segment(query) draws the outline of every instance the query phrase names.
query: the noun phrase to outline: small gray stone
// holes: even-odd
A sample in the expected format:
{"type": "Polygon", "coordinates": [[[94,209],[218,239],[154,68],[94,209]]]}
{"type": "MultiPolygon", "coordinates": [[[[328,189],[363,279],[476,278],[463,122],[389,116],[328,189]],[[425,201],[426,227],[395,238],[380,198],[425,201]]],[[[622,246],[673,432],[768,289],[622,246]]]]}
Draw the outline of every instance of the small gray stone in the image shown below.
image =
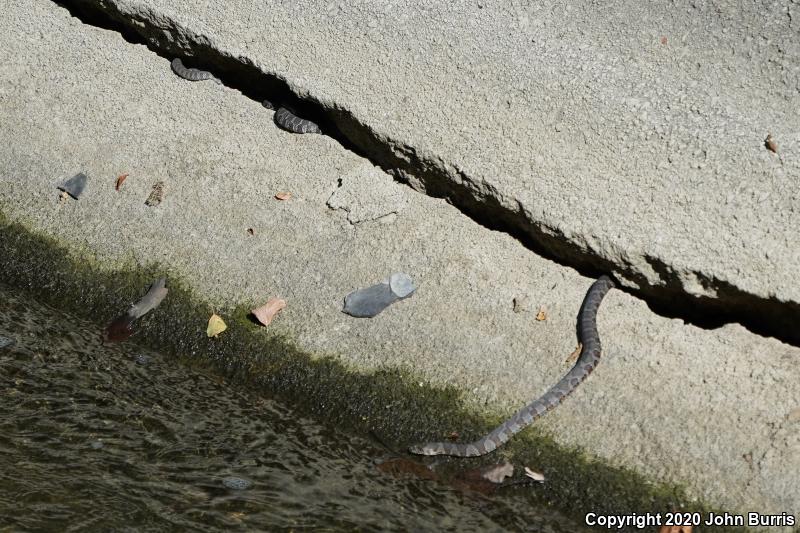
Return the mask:
{"type": "Polygon", "coordinates": [[[235,476],[230,476],[223,479],[222,482],[225,487],[234,490],[246,490],[252,486],[252,482],[247,479],[235,476]]]}
{"type": "Polygon", "coordinates": [[[406,273],[395,273],[390,276],[389,283],[392,292],[400,298],[404,298],[408,296],[416,290],[412,280],[406,273]]]}
{"type": "Polygon", "coordinates": [[[58,186],[58,189],[67,193],[72,197],[77,200],[84,190],[86,186],[88,178],[84,173],[79,173],[64,182],[64,183],[58,186]]]}
{"type": "Polygon", "coordinates": [[[415,288],[409,276],[402,273],[397,273],[392,275],[390,279],[363,289],[356,290],[346,296],[343,312],[354,317],[365,318],[371,318],[382,312],[385,308],[397,301],[408,297],[414,292],[415,288]]]}
{"type": "Polygon", "coordinates": [[[14,339],[0,335],[0,349],[1,349],[13,346],[16,342],[14,339]]]}
{"type": "Polygon", "coordinates": [[[151,359],[148,355],[142,354],[137,354],[134,359],[136,363],[141,364],[139,365],[144,365],[148,364],[151,360],[151,359]]]}

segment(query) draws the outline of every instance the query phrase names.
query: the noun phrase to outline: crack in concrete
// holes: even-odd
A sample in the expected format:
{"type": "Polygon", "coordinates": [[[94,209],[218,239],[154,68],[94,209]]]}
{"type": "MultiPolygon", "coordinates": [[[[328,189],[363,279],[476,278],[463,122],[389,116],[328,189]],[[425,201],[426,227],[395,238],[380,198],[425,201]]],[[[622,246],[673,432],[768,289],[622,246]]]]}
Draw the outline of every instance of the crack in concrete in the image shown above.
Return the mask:
{"type": "Polygon", "coordinates": [[[774,293],[768,298],[747,292],[729,282],[696,270],[675,268],[646,253],[642,258],[657,276],[654,280],[646,275],[639,264],[621,254],[619,263],[602,256],[589,240],[578,235],[570,235],[546,220],[536,220],[518,200],[505,198],[493,185],[469,175],[467,171],[432,154],[420,153],[415,147],[380,136],[368,125],[361,122],[345,108],[323,104],[311,94],[298,95],[291,88],[286,78],[277,73],[264,71],[251,59],[241,55],[235,57],[217,49],[209,38],[189,30],[167,16],[147,10],[145,15],[124,13],[112,2],[95,2],[91,0],[52,0],[84,23],[118,32],[129,42],[147,45],[152,52],[170,59],[177,56],[202,58],[205,67],[218,74],[224,84],[260,102],[267,99],[280,105],[291,105],[319,125],[324,133],[335,139],[345,148],[370,161],[420,193],[446,200],[475,222],[492,230],[506,232],[535,253],[591,277],[612,272],[622,284],[623,290],[645,301],[654,312],[670,318],[679,318],[703,328],[716,328],[731,322],[739,323],[757,334],[771,336],[800,347],[800,303],[782,300],[774,293]]]}

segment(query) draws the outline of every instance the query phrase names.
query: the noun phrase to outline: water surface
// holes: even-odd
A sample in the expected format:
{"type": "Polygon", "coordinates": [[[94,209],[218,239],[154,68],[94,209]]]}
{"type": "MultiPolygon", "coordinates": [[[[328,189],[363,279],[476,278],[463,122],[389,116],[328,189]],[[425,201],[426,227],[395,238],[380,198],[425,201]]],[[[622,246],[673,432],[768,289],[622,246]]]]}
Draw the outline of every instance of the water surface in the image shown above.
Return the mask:
{"type": "Polygon", "coordinates": [[[0,348],[0,531],[260,531],[290,530],[347,531],[413,530],[418,531],[580,531],[576,525],[548,510],[533,507],[527,494],[537,486],[513,486],[485,495],[433,479],[436,474],[388,474],[375,466],[383,462],[399,460],[377,442],[346,434],[294,413],[290,408],[214,375],[203,374],[155,352],[137,347],[134,341],[104,346],[99,338],[102,326],[74,318],[37,302],[19,291],[0,285],[0,336],[15,340],[15,345],[0,348]]]}

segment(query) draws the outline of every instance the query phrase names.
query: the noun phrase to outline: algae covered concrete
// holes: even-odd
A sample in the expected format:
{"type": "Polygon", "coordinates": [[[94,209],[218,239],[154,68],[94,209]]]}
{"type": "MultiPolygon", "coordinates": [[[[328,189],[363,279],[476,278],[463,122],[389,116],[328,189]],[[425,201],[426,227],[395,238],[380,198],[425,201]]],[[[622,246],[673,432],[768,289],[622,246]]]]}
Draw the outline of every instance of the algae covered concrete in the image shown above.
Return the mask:
{"type": "MultiPolygon", "coordinates": [[[[29,0],[6,9],[0,41],[0,209],[12,221],[49,236],[106,269],[160,263],[164,274],[181,278],[216,312],[227,317],[236,306],[255,306],[276,295],[289,304],[270,328],[316,356],[329,355],[355,371],[402,368],[424,382],[458,387],[475,412],[503,416],[543,392],[565,372],[575,344],[575,316],[592,279],[538,255],[508,235],[477,224],[455,206],[413,190],[326,135],[293,136],[274,127],[271,111],[229,86],[182,81],[169,70],[169,60],[112,32],[82,23],[56,4],[43,0],[29,0]],[[354,319],[340,312],[346,293],[379,281],[395,271],[408,272],[420,289],[372,320],[354,319]],[[90,176],[81,200],[59,202],[57,184],[81,170],[90,176]],[[156,181],[165,182],[165,200],[155,208],[143,204],[156,181]],[[119,191],[113,189],[117,175],[130,174],[119,191]],[[288,202],[274,199],[278,192],[292,192],[288,202]]],[[[622,291],[610,292],[597,319],[605,352],[600,367],[566,402],[535,425],[562,446],[577,447],[611,465],[630,468],[653,481],[683,484],[690,495],[732,512],[798,512],[800,456],[799,348],[759,336],[734,323],[709,331],[652,313],[644,302],[622,291]]],[[[608,220],[603,231],[631,231],[635,223],[608,220]]],[[[468,436],[471,427],[443,427],[434,439],[456,430],[468,436]]],[[[446,143],[444,130],[425,142],[446,143]]],[[[197,324],[200,343],[205,325],[197,324]]]]}

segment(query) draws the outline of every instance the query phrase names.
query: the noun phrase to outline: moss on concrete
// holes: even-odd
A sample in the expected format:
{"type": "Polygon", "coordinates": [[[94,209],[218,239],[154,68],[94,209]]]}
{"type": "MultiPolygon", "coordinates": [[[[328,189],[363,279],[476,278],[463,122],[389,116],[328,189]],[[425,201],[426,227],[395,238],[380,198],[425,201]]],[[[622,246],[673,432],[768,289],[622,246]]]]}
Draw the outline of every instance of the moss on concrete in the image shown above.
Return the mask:
{"type": "MultiPolygon", "coordinates": [[[[0,282],[27,290],[36,299],[98,323],[98,336],[104,325],[142,295],[154,278],[167,274],[170,293],[161,306],[138,322],[135,341],[189,364],[251,386],[258,392],[287,402],[299,413],[313,415],[320,421],[363,434],[371,433],[401,451],[407,444],[445,437],[455,430],[462,440],[478,437],[501,420],[465,409],[459,390],[426,385],[409,370],[389,368],[367,373],[348,368],[333,356],[313,356],[299,350],[289,338],[278,336],[252,322],[245,306],[223,312],[229,329],[217,339],[207,339],[205,329],[212,306],[163,266],[128,264],[111,268],[101,264],[88,250],[67,246],[10,220],[0,211],[0,282]]],[[[549,505],[582,522],[586,513],[621,514],[685,510],[707,512],[712,508],[702,503],[689,503],[681,487],[651,484],[639,474],[594,460],[577,449],[565,449],[535,427],[522,433],[492,457],[470,460],[449,460],[441,467],[445,476],[454,474],[463,466],[496,461],[501,454],[515,463],[546,471],[547,483],[525,489],[532,501],[549,505]]],[[[714,532],[745,531],[737,528],[714,528],[714,532]]]]}

